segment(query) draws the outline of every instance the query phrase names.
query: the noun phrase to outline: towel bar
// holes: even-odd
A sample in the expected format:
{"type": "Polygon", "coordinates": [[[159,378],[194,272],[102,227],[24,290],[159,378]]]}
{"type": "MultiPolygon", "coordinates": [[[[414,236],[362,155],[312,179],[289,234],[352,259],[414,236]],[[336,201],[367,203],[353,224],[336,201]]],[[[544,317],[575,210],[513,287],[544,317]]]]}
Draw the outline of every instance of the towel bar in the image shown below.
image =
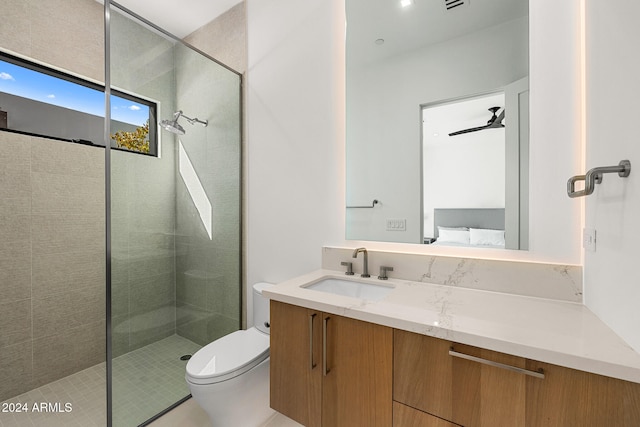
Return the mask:
{"type": "Polygon", "coordinates": [[[623,160],[616,166],[598,167],[590,169],[585,175],[577,175],[570,178],[567,183],[567,193],[570,198],[585,196],[592,194],[595,188],[595,184],[601,184],[604,173],[617,173],[621,177],[628,177],[631,169],[631,164],[629,160],[623,160]],[[585,181],[585,186],[583,190],[575,191],[575,183],[578,181],[585,181]]]}
{"type": "Polygon", "coordinates": [[[376,199],[374,199],[371,206],[347,206],[345,207],[349,209],[356,208],[374,208],[377,203],[378,205],[379,201],[376,199]]]}

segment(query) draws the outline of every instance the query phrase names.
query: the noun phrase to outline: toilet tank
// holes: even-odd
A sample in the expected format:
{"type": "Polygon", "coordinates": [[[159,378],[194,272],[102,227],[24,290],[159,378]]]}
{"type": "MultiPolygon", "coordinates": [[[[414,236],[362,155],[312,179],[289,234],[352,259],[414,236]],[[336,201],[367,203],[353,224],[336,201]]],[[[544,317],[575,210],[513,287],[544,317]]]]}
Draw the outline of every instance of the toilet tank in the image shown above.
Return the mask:
{"type": "Polygon", "coordinates": [[[260,282],[253,285],[253,312],[254,324],[257,329],[267,334],[270,334],[269,325],[269,299],[262,295],[262,290],[269,287],[274,286],[272,283],[260,282]]]}

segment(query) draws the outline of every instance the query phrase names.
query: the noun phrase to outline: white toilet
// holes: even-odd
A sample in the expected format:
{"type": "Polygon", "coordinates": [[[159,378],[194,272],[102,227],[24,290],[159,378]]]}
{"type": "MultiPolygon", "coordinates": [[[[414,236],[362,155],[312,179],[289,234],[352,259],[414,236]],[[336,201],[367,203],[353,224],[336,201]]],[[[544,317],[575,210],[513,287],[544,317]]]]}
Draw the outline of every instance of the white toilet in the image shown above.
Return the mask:
{"type": "Polygon", "coordinates": [[[253,286],[253,310],[255,326],[249,329],[237,331],[216,340],[197,351],[188,362],[186,368],[186,379],[194,399],[208,414],[214,427],[250,427],[263,425],[275,412],[269,407],[269,300],[262,296],[262,289],[274,285],[266,283],[258,283],[253,286]]]}

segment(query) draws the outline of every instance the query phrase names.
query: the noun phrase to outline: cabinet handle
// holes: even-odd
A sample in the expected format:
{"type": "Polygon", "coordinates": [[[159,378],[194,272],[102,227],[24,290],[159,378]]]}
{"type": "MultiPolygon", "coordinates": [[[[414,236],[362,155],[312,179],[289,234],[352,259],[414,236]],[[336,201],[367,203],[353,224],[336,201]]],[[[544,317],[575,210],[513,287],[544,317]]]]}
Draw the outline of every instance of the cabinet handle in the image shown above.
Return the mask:
{"type": "Polygon", "coordinates": [[[314,339],[313,328],[313,324],[316,313],[309,315],[309,344],[310,366],[310,370],[312,370],[317,366],[314,362],[314,352],[313,343],[314,339]]]}
{"type": "Polygon", "coordinates": [[[327,376],[327,374],[331,371],[328,367],[327,354],[327,336],[328,322],[330,318],[331,317],[325,317],[323,321],[323,346],[322,350],[323,356],[323,376],[327,376]]]}
{"type": "Polygon", "coordinates": [[[462,353],[457,352],[452,349],[449,351],[449,355],[452,356],[484,364],[491,366],[500,368],[508,370],[514,372],[523,374],[528,375],[539,378],[544,379],[545,377],[543,370],[537,371],[533,371],[496,362],[462,353]]]}

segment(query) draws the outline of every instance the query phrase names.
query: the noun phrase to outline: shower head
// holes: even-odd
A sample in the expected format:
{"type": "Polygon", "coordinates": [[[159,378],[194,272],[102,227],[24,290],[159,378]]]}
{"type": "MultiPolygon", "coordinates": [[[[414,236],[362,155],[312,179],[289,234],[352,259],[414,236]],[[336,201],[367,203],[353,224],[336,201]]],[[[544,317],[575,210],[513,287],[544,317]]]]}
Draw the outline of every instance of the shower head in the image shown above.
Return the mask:
{"type": "Polygon", "coordinates": [[[177,123],[177,120],[163,120],[160,122],[160,126],[164,129],[175,134],[179,135],[183,135],[185,134],[185,130],[184,129],[181,125],[177,123]]]}
{"type": "Polygon", "coordinates": [[[208,125],[208,120],[203,121],[196,118],[190,118],[183,114],[184,113],[180,110],[174,113],[173,120],[163,120],[159,123],[162,128],[168,131],[178,135],[184,135],[186,132],[184,128],[178,123],[178,118],[183,117],[192,125],[197,122],[205,127],[208,125]]]}

